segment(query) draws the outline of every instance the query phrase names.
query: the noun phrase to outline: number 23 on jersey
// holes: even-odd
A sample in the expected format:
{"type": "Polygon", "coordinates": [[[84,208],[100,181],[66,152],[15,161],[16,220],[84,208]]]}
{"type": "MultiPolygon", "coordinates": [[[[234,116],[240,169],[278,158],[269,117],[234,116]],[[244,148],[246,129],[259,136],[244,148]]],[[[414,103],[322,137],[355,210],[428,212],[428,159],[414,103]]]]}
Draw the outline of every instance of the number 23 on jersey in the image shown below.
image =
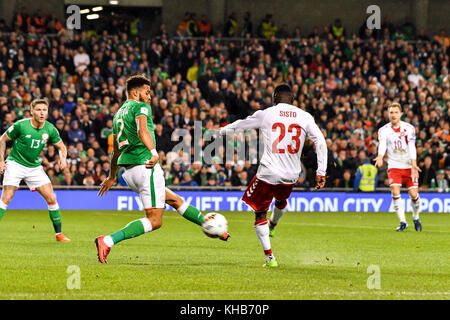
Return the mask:
{"type": "MultiPolygon", "coordinates": [[[[284,148],[278,148],[278,144],[285,138],[286,134],[286,128],[284,124],[280,122],[275,122],[272,127],[272,132],[278,132],[279,130],[279,135],[277,139],[275,139],[272,145],[272,153],[284,154],[286,151],[284,148]]],[[[295,154],[299,152],[300,146],[300,141],[301,129],[300,125],[296,124],[297,123],[293,123],[288,126],[287,131],[289,133],[295,133],[292,137],[292,141],[296,143],[294,148],[291,144],[287,145],[287,152],[291,154],[295,154]]]]}

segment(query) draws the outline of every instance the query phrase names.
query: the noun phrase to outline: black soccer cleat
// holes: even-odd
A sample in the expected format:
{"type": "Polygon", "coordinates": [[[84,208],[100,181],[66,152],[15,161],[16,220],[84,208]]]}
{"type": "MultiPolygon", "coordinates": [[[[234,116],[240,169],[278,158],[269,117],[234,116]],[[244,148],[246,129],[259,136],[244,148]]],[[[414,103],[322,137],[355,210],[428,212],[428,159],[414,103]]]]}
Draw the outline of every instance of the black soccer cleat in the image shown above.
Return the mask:
{"type": "Polygon", "coordinates": [[[414,222],[415,230],[419,232],[423,231],[422,230],[422,225],[420,219],[416,219],[418,220],[413,220],[414,222]]]}
{"type": "Polygon", "coordinates": [[[407,229],[408,228],[408,224],[405,222],[400,222],[399,228],[398,226],[396,229],[396,231],[403,231],[407,229]]]}

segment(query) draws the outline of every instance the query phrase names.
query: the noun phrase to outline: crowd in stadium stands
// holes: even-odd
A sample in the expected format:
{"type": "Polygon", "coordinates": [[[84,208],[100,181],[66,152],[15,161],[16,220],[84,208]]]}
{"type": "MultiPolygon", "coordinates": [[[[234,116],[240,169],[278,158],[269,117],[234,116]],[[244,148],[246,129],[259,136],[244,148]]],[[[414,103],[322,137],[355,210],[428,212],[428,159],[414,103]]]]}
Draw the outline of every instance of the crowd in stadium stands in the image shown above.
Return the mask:
{"type": "MultiPolygon", "coordinates": [[[[202,121],[203,132],[220,127],[270,106],[273,89],[279,83],[288,83],[294,91],[296,105],[312,114],[325,135],[329,150],[328,178],[326,186],[352,189],[356,171],[359,165],[375,157],[377,146],[377,130],[388,121],[387,104],[395,99],[404,107],[404,120],[416,127],[418,162],[421,168],[420,185],[422,189],[448,190],[450,182],[450,91],[449,66],[450,40],[443,29],[436,35],[428,37],[423,30],[417,30],[408,18],[398,26],[385,19],[380,30],[368,30],[363,23],[358,35],[351,35],[344,29],[345,21],[337,19],[330,25],[305,33],[297,27],[291,31],[286,24],[278,28],[269,13],[256,28],[249,12],[244,13],[241,21],[235,11],[230,15],[223,30],[215,31],[204,14],[197,20],[195,13],[187,13],[175,32],[169,32],[164,24],[145,50],[141,38],[129,35],[128,21],[113,18],[109,23],[98,24],[99,30],[68,32],[54,15],[46,16],[39,12],[31,16],[24,11],[15,15],[12,27],[0,20],[0,104],[1,134],[17,120],[30,116],[29,104],[32,99],[47,97],[50,103],[49,120],[55,124],[68,148],[69,169],[62,171],[57,164],[58,154],[52,145],[42,153],[42,163],[54,185],[99,185],[110,172],[109,155],[113,146],[112,117],[126,99],[125,84],[127,76],[138,73],[148,75],[152,84],[152,108],[157,146],[168,185],[195,186],[246,186],[257,170],[255,148],[245,148],[248,160],[234,160],[220,164],[221,149],[212,166],[192,159],[193,154],[171,150],[177,142],[170,141],[172,135],[179,135],[179,128],[187,129],[193,135],[195,121],[202,121]],[[185,39],[192,35],[201,39],[185,39]],[[58,33],[50,37],[45,33],[58,33]],[[227,39],[241,37],[246,40],[227,39]]],[[[313,146],[309,141],[304,148],[303,170],[296,186],[309,187],[314,185],[316,158],[313,146]]],[[[379,186],[387,186],[387,165],[379,170],[379,186]]],[[[256,131],[244,138],[256,137],[256,131]]]]}

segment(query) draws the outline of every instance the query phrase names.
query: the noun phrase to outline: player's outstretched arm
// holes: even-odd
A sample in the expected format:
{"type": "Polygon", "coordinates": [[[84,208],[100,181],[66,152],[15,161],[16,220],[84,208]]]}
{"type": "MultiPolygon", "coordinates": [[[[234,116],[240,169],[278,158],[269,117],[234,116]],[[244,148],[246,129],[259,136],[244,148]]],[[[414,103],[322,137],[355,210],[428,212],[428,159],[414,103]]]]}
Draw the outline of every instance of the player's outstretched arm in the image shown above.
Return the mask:
{"type": "Polygon", "coordinates": [[[60,142],[54,144],[57,148],[58,149],[60,158],[59,163],[60,168],[63,170],[66,168],[67,164],[67,149],[62,140],[58,141],[60,142]]]}
{"type": "Polygon", "coordinates": [[[152,137],[147,127],[147,117],[143,115],[136,117],[137,124],[138,128],[138,135],[140,139],[142,142],[152,154],[152,158],[148,160],[149,161],[145,164],[147,168],[152,168],[155,166],[159,159],[159,157],[154,145],[152,137]]]}
{"type": "Polygon", "coordinates": [[[238,120],[220,129],[220,134],[222,135],[226,135],[227,133],[237,129],[244,130],[255,129],[260,128],[261,125],[264,118],[264,112],[261,110],[256,112],[252,115],[244,119],[238,120]]]}
{"type": "Polygon", "coordinates": [[[0,174],[4,174],[3,173],[6,168],[6,164],[4,158],[5,153],[6,149],[6,142],[12,140],[7,136],[6,132],[1,136],[0,141],[0,174]]]}
{"type": "Polygon", "coordinates": [[[98,196],[103,196],[103,194],[107,195],[107,193],[115,183],[116,181],[117,176],[118,168],[117,162],[121,152],[120,151],[114,134],[113,142],[114,140],[113,146],[113,150],[111,154],[111,167],[109,175],[102,183],[100,186],[100,189],[98,193],[98,196]]]}

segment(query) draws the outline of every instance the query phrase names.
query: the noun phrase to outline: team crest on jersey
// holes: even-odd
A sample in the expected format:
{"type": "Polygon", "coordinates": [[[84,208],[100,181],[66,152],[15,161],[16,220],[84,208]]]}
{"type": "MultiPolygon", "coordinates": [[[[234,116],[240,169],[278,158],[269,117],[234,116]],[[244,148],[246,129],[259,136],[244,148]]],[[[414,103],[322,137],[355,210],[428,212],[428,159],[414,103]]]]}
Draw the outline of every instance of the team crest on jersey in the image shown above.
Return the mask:
{"type": "Polygon", "coordinates": [[[47,133],[43,133],[45,134],[42,134],[42,139],[44,142],[44,143],[48,140],[49,136],[47,133]]]}

